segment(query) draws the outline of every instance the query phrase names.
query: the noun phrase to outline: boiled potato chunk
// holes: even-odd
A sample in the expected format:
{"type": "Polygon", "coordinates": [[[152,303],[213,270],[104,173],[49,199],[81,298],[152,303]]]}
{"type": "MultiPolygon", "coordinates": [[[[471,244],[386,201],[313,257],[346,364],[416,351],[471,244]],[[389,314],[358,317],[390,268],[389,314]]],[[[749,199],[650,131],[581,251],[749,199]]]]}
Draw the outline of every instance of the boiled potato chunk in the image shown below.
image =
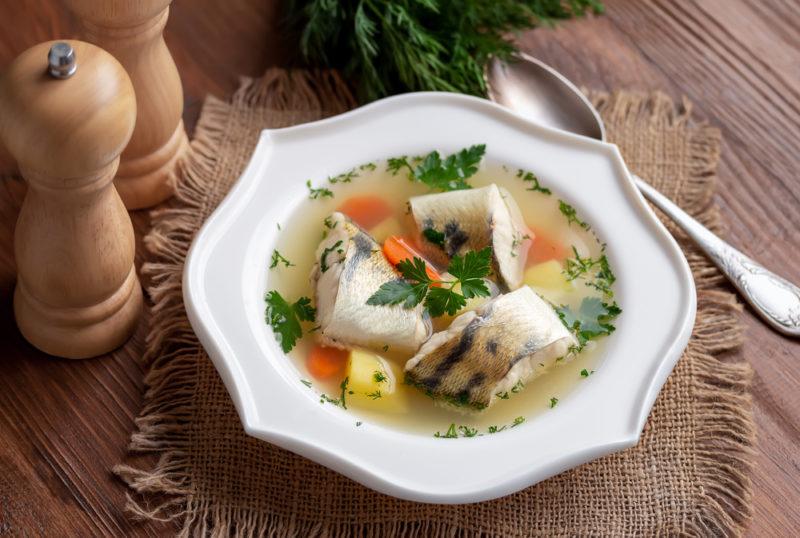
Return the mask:
{"type": "Polygon", "coordinates": [[[574,289],[572,282],[568,281],[562,271],[562,264],[555,260],[550,260],[532,266],[525,271],[523,280],[524,284],[530,286],[538,293],[551,302],[558,304],[563,300],[565,294],[574,289]]]}
{"type": "Polygon", "coordinates": [[[370,408],[387,412],[401,413],[408,410],[408,403],[405,394],[402,390],[398,390],[397,375],[392,366],[383,358],[367,351],[353,350],[350,354],[348,369],[348,389],[354,393],[348,395],[349,401],[359,407],[370,408]]]}

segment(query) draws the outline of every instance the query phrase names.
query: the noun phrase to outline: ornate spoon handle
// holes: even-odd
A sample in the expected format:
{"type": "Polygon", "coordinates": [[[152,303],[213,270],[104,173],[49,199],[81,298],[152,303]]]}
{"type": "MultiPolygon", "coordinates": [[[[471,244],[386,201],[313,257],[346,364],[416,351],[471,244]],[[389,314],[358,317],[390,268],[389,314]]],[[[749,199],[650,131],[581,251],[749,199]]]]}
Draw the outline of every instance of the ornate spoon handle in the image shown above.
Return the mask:
{"type": "Polygon", "coordinates": [[[634,176],[635,181],[642,194],[680,226],[708,256],[737,288],[741,294],[769,325],[779,332],[789,336],[800,337],[800,288],[766,269],[721,239],[690,216],[670,200],[640,178],[634,176]]]}

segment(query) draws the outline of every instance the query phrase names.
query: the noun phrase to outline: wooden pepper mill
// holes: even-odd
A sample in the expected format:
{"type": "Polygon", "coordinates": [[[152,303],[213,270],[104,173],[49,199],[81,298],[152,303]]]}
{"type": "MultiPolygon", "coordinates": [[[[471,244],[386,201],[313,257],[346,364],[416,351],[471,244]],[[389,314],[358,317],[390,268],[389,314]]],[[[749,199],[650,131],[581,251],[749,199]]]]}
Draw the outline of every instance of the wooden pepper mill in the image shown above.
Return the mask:
{"type": "Polygon", "coordinates": [[[112,182],[119,163],[119,157],[133,131],[136,114],[136,98],[126,71],[112,56],[94,45],[78,41],[43,43],[30,48],[14,60],[0,79],[0,138],[14,158],[29,187],[19,215],[15,233],[15,248],[18,276],[14,297],[15,316],[20,331],[30,343],[49,354],[71,358],[85,358],[101,354],[120,346],[134,330],[142,310],[142,292],[134,267],[134,235],[130,218],[112,182]]]}
{"type": "Polygon", "coordinates": [[[172,195],[177,162],[188,147],[188,141],[182,120],[183,96],[179,74],[162,35],[168,17],[170,0],[68,0],[68,4],[81,21],[84,31],[83,38],[111,53],[126,69],[133,84],[137,100],[137,120],[133,135],[122,156],[115,182],[118,191],[128,209],[136,209],[154,206],[172,195]]]}

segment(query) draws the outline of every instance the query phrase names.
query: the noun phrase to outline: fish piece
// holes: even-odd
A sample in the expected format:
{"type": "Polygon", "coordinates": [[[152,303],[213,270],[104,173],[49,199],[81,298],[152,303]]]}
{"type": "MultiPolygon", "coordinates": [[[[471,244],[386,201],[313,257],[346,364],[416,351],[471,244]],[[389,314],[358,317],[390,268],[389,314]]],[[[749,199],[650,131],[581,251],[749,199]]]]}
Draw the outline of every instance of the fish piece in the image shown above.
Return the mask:
{"type": "Polygon", "coordinates": [[[412,216],[418,230],[420,247],[430,260],[444,267],[454,255],[461,255],[470,250],[476,251],[489,246],[493,249],[493,269],[506,289],[513,290],[521,287],[528,251],[534,236],[523,220],[519,207],[506,189],[492,184],[486,187],[411,197],[409,201],[412,216]]]}
{"type": "Polygon", "coordinates": [[[432,395],[457,406],[480,410],[492,405],[500,394],[505,394],[520,382],[524,384],[553,366],[559,358],[570,359],[572,347],[577,345],[576,339],[563,324],[552,307],[533,292],[529,287],[525,286],[513,292],[501,295],[474,311],[467,312],[456,318],[447,330],[434,334],[405,365],[406,380],[432,395]]]}
{"type": "Polygon", "coordinates": [[[329,229],[327,235],[318,246],[315,265],[312,269],[311,280],[315,288],[317,315],[319,326],[318,339],[322,344],[344,348],[361,347],[377,351],[387,346],[393,349],[414,352],[427,340],[432,332],[430,318],[421,305],[411,309],[404,309],[402,305],[388,306],[367,305],[367,300],[383,283],[401,278],[384,256],[380,246],[373,238],[340,212],[334,212],[327,221],[329,229]]]}

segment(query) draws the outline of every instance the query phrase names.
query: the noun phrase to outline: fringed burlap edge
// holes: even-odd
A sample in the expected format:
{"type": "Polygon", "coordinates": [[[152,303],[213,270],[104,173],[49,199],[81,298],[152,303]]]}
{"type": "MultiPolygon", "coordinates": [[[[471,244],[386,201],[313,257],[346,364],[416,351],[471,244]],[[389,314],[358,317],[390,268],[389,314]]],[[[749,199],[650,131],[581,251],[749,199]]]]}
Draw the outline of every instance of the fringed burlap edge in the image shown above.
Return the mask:
{"type": "MultiPolygon", "coordinates": [[[[144,241],[154,261],[145,264],[141,272],[151,280],[148,290],[152,303],[152,332],[147,336],[146,359],[152,363],[145,381],[148,388],[130,445],[131,452],[153,452],[161,455],[154,468],[144,470],[121,464],[113,469],[141,498],[137,502],[129,494],[126,507],[136,518],[180,522],[179,536],[201,535],[224,536],[266,535],[369,536],[463,536],[476,534],[449,522],[425,521],[339,524],[290,520],[270,514],[221,505],[198,498],[192,486],[187,423],[192,420],[198,357],[204,353],[184,313],[181,284],[184,260],[194,236],[210,208],[203,206],[210,198],[203,180],[209,176],[220,156],[216,151],[232,105],[210,96],[206,100],[176,194],[176,206],[152,212],[153,228],[144,241]],[[148,499],[160,499],[153,506],[148,505],[148,499]]],[[[715,289],[723,280],[714,267],[699,254],[688,254],[698,287],[698,322],[687,352],[693,355],[692,389],[701,411],[696,414],[694,464],[699,481],[694,486],[696,511],[679,525],[681,534],[697,536],[741,534],[752,516],[750,475],[754,429],[749,388],[752,372],[748,363],[723,361],[717,355],[740,345],[742,337],[737,312],[742,309],[731,293],[715,289]]],[[[322,77],[271,69],[261,80],[244,79],[231,103],[273,108],[350,108],[353,104],[341,80],[332,73],[322,77]],[[319,103],[320,83],[329,85],[323,90],[337,102],[319,103]],[[289,83],[307,91],[285,91],[289,83]]],[[[690,109],[686,101],[678,107],[664,94],[593,94],[593,102],[607,115],[673,126],[690,120],[690,109]]],[[[682,186],[700,201],[700,221],[717,228],[717,210],[710,203],[714,188],[719,142],[716,129],[698,128],[692,135],[690,184],[682,186]]]]}

